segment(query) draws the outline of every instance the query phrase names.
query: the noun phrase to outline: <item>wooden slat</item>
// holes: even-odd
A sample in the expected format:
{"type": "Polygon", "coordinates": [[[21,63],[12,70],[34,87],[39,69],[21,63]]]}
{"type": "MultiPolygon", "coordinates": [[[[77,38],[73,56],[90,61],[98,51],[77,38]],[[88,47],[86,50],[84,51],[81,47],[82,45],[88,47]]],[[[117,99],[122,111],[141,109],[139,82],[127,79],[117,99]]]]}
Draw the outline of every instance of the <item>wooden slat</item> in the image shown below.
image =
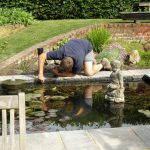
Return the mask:
{"type": "Polygon", "coordinates": [[[2,150],[6,150],[7,136],[7,118],[6,109],[5,109],[3,110],[2,111],[2,150]]]}
{"type": "Polygon", "coordinates": [[[19,93],[19,116],[20,130],[20,150],[25,150],[26,149],[25,146],[25,141],[26,129],[25,114],[25,94],[23,93],[19,93]]]}
{"type": "Polygon", "coordinates": [[[7,150],[5,149],[9,147],[9,150],[14,150],[15,145],[14,140],[14,133],[15,135],[14,127],[15,129],[14,122],[14,109],[19,108],[19,117],[20,135],[19,142],[20,146],[20,150],[25,150],[25,142],[26,130],[25,113],[25,93],[19,93],[18,95],[4,96],[0,96],[0,109],[2,109],[2,150],[7,150]],[[7,140],[7,113],[6,115],[7,109],[10,109],[10,142],[8,145],[7,140]]]}
{"type": "Polygon", "coordinates": [[[150,4],[150,3],[145,2],[141,2],[140,4],[139,2],[139,6],[148,6],[149,8],[150,4]]]}
{"type": "Polygon", "coordinates": [[[14,108],[18,108],[18,96],[14,95],[9,95],[11,96],[0,96],[0,109],[7,109],[14,108]]]}
{"type": "Polygon", "coordinates": [[[14,132],[15,125],[14,127],[14,117],[15,119],[14,115],[14,111],[15,113],[14,109],[11,109],[10,112],[10,150],[14,150],[14,134],[15,130],[14,132]]]}
{"type": "Polygon", "coordinates": [[[139,2],[139,6],[148,7],[149,10],[148,10],[150,13],[150,3],[145,2],[141,2],[140,4],[139,2]]]}

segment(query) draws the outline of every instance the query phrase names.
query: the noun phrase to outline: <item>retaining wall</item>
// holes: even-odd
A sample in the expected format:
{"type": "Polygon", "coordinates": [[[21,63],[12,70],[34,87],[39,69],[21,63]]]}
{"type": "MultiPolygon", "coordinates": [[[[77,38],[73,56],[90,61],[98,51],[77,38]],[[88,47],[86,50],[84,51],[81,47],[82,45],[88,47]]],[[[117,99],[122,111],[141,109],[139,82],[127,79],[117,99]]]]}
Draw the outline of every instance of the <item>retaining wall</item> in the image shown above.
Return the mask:
{"type": "Polygon", "coordinates": [[[78,29],[55,37],[47,40],[46,41],[33,46],[23,51],[9,59],[3,62],[1,62],[1,66],[0,70],[2,70],[14,63],[18,64],[19,63],[22,61],[32,59],[33,57],[37,57],[37,48],[39,47],[43,47],[47,50],[52,48],[57,42],[66,37],[75,38],[80,38],[84,37],[87,32],[94,28],[98,27],[102,27],[106,28],[111,32],[114,39],[120,39],[129,41],[133,40],[140,41],[146,41],[150,40],[150,23],[136,23],[138,24],[132,23],[106,23],[102,24],[94,25],[78,29]]]}

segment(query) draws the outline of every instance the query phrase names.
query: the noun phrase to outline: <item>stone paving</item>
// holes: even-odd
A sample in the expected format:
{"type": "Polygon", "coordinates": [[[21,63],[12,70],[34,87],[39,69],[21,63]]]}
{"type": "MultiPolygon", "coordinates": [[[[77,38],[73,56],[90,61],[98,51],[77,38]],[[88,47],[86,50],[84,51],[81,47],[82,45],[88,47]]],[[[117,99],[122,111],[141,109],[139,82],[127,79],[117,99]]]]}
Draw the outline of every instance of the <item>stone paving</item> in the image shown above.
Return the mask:
{"type": "MultiPolygon", "coordinates": [[[[150,125],[146,125],[142,126],[125,127],[117,128],[108,128],[96,129],[86,130],[66,131],[51,132],[39,133],[27,134],[26,139],[26,150],[150,150],[150,125]]],[[[16,137],[16,143],[15,150],[18,150],[18,134],[16,137]]],[[[9,143],[9,139],[8,137],[8,141],[9,143]]],[[[0,139],[1,141],[1,136],[0,139]]]]}
{"type": "MultiPolygon", "coordinates": [[[[109,78],[111,72],[109,71],[101,71],[96,74],[92,76],[77,75],[73,77],[59,77],[55,78],[50,76],[51,75],[46,75],[46,79],[45,83],[67,83],[84,82],[109,82],[110,78],[110,76],[109,78]]],[[[130,81],[128,82],[135,81],[140,81],[143,76],[143,75],[147,74],[146,75],[150,76],[150,69],[140,69],[138,70],[122,70],[123,75],[124,79],[124,81],[130,81]]],[[[37,76],[31,75],[10,75],[8,76],[0,76],[0,83],[5,80],[12,79],[12,78],[17,79],[21,79],[25,80],[29,83],[33,83],[33,82],[37,81],[37,76]]]]}

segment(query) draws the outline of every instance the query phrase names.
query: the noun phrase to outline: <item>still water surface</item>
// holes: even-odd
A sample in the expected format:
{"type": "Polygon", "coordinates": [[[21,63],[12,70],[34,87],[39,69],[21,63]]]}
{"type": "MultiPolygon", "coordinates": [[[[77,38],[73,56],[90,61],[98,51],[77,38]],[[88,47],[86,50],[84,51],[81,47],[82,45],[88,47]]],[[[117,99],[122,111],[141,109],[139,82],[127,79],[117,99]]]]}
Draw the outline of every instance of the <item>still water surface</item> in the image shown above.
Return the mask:
{"type": "MultiPolygon", "coordinates": [[[[23,90],[26,94],[26,108],[27,132],[38,132],[68,130],[92,129],[101,128],[108,128],[128,126],[150,124],[150,86],[143,83],[137,83],[125,83],[125,103],[115,104],[117,103],[109,103],[104,99],[106,91],[106,84],[96,84],[88,85],[90,84],[74,85],[31,85],[23,90]]],[[[16,111],[16,131],[18,128],[18,116],[16,111]]],[[[4,94],[3,90],[0,94],[4,94]]]]}

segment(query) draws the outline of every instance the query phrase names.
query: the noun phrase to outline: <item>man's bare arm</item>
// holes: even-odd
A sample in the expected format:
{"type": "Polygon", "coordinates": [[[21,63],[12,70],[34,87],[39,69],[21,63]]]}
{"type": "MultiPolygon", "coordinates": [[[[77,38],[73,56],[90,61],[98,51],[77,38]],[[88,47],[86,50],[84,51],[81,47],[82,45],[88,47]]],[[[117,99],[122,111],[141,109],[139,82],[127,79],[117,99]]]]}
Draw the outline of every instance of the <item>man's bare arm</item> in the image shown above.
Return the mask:
{"type": "Polygon", "coordinates": [[[38,76],[39,80],[44,81],[45,77],[44,79],[44,65],[46,58],[46,53],[42,53],[40,56],[39,54],[38,63],[39,72],[38,76]]]}

